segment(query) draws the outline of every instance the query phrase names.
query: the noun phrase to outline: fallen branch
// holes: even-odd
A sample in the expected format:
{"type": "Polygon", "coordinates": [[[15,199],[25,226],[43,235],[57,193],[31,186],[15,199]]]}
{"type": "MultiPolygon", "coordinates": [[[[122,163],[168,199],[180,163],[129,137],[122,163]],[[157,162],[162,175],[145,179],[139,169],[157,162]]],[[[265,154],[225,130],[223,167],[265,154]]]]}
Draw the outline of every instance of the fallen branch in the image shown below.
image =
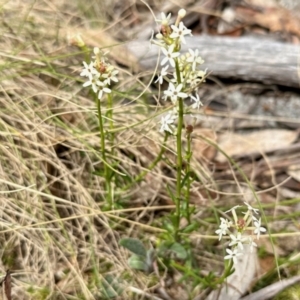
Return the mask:
{"type": "MultiPolygon", "coordinates": [[[[198,49],[202,57],[205,61],[203,67],[208,69],[215,76],[223,78],[230,78],[239,79],[247,81],[262,82],[268,84],[275,84],[279,85],[300,88],[300,59],[299,46],[260,38],[250,37],[242,37],[236,38],[212,36],[194,36],[186,40],[190,49],[198,49]]],[[[155,69],[158,47],[154,45],[150,45],[150,41],[134,41],[127,44],[127,49],[136,56],[142,68],[148,70],[155,69]]],[[[183,51],[189,50],[183,47],[183,51]]]]}

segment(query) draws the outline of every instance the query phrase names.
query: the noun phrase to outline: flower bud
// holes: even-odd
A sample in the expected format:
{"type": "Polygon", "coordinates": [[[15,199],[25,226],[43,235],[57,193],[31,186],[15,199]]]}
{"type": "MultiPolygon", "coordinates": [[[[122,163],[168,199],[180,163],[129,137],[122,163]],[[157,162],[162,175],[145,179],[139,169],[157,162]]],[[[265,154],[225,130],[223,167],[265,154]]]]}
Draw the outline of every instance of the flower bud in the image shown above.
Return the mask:
{"type": "Polygon", "coordinates": [[[190,124],[186,126],[186,131],[187,135],[190,135],[193,131],[194,128],[192,124],[191,126],[190,124]]]}
{"type": "Polygon", "coordinates": [[[69,41],[70,44],[76,46],[80,48],[82,48],[86,45],[85,44],[80,34],[79,33],[74,36],[68,37],[69,41]]]}
{"type": "Polygon", "coordinates": [[[157,33],[159,34],[156,34],[155,38],[156,36],[156,39],[161,40],[163,40],[163,35],[161,33],[157,33]]]}
{"type": "Polygon", "coordinates": [[[164,26],[163,24],[161,27],[161,32],[164,37],[168,37],[171,33],[171,29],[169,25],[164,26]]]}
{"type": "Polygon", "coordinates": [[[186,10],[184,9],[180,9],[178,13],[178,17],[182,18],[181,19],[185,17],[186,15],[186,10]]]}
{"type": "Polygon", "coordinates": [[[100,53],[100,49],[98,47],[94,47],[93,51],[96,56],[100,53]]]}

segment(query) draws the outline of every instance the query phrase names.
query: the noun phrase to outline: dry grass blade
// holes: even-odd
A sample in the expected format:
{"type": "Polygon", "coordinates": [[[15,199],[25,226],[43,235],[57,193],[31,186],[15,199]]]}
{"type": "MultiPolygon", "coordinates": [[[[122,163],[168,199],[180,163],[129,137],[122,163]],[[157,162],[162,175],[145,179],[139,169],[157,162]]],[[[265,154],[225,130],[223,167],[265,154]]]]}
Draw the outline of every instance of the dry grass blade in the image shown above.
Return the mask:
{"type": "MultiPolygon", "coordinates": [[[[45,6],[39,1],[32,6],[26,3],[18,4],[9,1],[4,7],[5,14],[1,39],[3,45],[1,58],[0,113],[0,198],[1,212],[0,216],[2,257],[0,264],[0,269],[10,268],[16,275],[16,282],[14,289],[10,292],[10,275],[6,276],[5,287],[7,298],[26,299],[65,299],[69,297],[81,297],[85,299],[100,297],[101,285],[106,280],[108,275],[118,279],[123,272],[129,272],[124,252],[118,246],[119,233],[111,227],[122,227],[122,218],[109,220],[107,216],[100,213],[104,195],[102,178],[92,174],[102,168],[101,156],[99,152],[99,138],[97,132],[97,121],[94,102],[82,91],[82,83],[79,78],[79,72],[84,56],[75,48],[67,45],[65,30],[60,31],[59,27],[76,29],[79,20],[83,20],[83,16],[75,3],[68,3],[59,1],[49,3],[45,6]],[[53,19],[57,21],[57,27],[53,26],[53,19]]],[[[120,174],[125,170],[134,176],[144,168],[155,153],[147,150],[145,143],[156,145],[161,139],[156,132],[147,134],[147,138],[141,138],[134,127],[116,133],[117,142],[114,159],[119,162],[120,174]],[[138,163],[129,158],[130,154],[140,158],[138,163]]],[[[140,122],[144,117],[137,111],[144,112],[146,107],[142,103],[135,105],[126,105],[126,115],[122,114],[124,107],[116,104],[115,117],[116,127],[122,127],[140,122]]],[[[158,167],[151,172],[156,182],[146,184],[142,194],[135,190],[129,194],[123,193],[124,198],[129,198],[133,207],[141,206],[153,191],[160,192],[162,173],[158,167]]],[[[133,221],[132,229],[139,225],[139,218],[143,218],[145,211],[126,212],[126,218],[133,221]]],[[[139,279],[138,287],[145,285],[146,279],[139,279]]],[[[130,88],[129,80],[124,82],[124,89],[130,88]]],[[[139,93],[143,93],[148,88],[138,87],[139,93]]],[[[148,121],[146,125],[148,132],[152,126],[148,121]]],[[[96,14],[100,11],[90,11],[96,14]]]]}
{"type": "Polygon", "coordinates": [[[4,287],[5,293],[7,300],[12,300],[11,289],[11,274],[9,270],[8,270],[5,277],[4,282],[4,287]]]}
{"type": "Polygon", "coordinates": [[[288,287],[300,281],[300,276],[296,276],[291,278],[277,282],[262,289],[254,293],[244,297],[239,300],[263,300],[270,299],[277,295],[279,292],[288,287]]]}
{"type": "Polygon", "coordinates": [[[0,286],[3,286],[4,283],[4,292],[7,299],[7,300],[11,300],[12,299],[11,292],[11,273],[8,269],[6,272],[6,274],[3,280],[1,281],[0,286]]]}

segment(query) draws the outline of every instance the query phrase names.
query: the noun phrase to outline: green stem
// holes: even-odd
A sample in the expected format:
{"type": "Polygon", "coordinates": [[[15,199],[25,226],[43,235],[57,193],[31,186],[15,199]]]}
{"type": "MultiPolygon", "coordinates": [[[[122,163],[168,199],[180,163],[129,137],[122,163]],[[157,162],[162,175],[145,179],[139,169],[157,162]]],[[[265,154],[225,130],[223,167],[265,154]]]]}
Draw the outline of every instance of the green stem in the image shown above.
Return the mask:
{"type": "MultiPolygon", "coordinates": [[[[182,271],[184,274],[192,277],[202,283],[207,284],[204,277],[199,276],[193,269],[190,269],[183,265],[177,263],[173,261],[171,261],[171,266],[172,266],[178,270],[182,271]]],[[[219,278],[217,280],[217,278],[213,281],[209,283],[211,283],[211,287],[215,287],[219,284],[225,283],[224,282],[228,276],[230,276],[234,271],[234,267],[233,260],[230,260],[228,264],[226,264],[225,269],[223,275],[219,278]]]]}
{"type": "Polygon", "coordinates": [[[114,137],[114,133],[113,131],[114,127],[113,116],[113,100],[111,93],[109,93],[108,95],[107,93],[108,105],[107,117],[109,120],[109,128],[110,130],[109,139],[111,143],[112,151],[111,149],[111,154],[113,154],[114,137]]]}
{"type": "MultiPolygon", "coordinates": [[[[177,164],[176,187],[176,198],[175,196],[176,202],[176,211],[175,236],[175,240],[178,241],[179,228],[180,224],[181,214],[181,189],[182,167],[182,138],[183,116],[184,111],[183,106],[183,100],[182,98],[178,98],[178,114],[177,135],[177,164]]],[[[177,59],[176,62],[176,69],[177,81],[179,85],[181,83],[181,79],[179,65],[177,59]]]]}
{"type": "Polygon", "coordinates": [[[227,262],[225,265],[225,269],[222,276],[218,279],[217,283],[218,283],[222,284],[226,279],[228,277],[234,272],[234,263],[232,258],[227,265],[227,262]]]}
{"type": "Polygon", "coordinates": [[[184,274],[192,277],[196,280],[202,282],[204,282],[204,278],[197,275],[193,269],[188,268],[185,266],[175,262],[176,261],[171,261],[171,266],[172,266],[178,270],[182,271],[184,274]]]}
{"type": "Polygon", "coordinates": [[[178,115],[177,136],[177,163],[176,188],[176,214],[177,218],[176,227],[177,225],[176,232],[176,241],[178,238],[178,234],[179,226],[181,215],[181,187],[182,167],[182,136],[183,116],[183,101],[182,99],[178,99],[178,115]]]}
{"type": "Polygon", "coordinates": [[[190,212],[190,207],[189,209],[190,203],[190,194],[191,182],[190,173],[191,169],[190,164],[192,155],[191,148],[191,135],[192,134],[188,133],[187,140],[187,146],[186,157],[187,155],[186,164],[186,172],[187,176],[186,191],[185,195],[186,203],[185,207],[186,209],[186,217],[189,225],[191,223],[190,212]]]}
{"type": "Polygon", "coordinates": [[[85,59],[86,62],[90,62],[90,52],[89,48],[85,45],[80,49],[82,49],[84,53],[85,59]]]}
{"type": "Polygon", "coordinates": [[[100,143],[102,155],[103,160],[106,162],[105,142],[105,138],[103,122],[102,118],[101,107],[101,103],[100,98],[99,100],[97,96],[96,98],[97,104],[98,117],[99,125],[100,139],[100,143]]]}

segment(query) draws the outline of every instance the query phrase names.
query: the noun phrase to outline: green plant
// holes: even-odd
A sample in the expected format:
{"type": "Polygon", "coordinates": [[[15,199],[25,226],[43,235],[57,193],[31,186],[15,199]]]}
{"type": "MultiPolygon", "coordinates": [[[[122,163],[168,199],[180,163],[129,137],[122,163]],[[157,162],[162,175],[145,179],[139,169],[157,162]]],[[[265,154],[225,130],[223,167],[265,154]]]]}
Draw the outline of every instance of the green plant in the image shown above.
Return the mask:
{"type": "Polygon", "coordinates": [[[134,254],[129,258],[128,263],[129,265],[132,269],[141,270],[147,273],[151,273],[153,270],[153,265],[154,261],[156,258],[154,249],[151,249],[147,250],[144,246],[140,240],[132,238],[124,238],[120,240],[119,244],[124,247],[126,248],[134,254]]]}
{"type": "Polygon", "coordinates": [[[296,285],[294,285],[285,289],[277,295],[274,299],[275,300],[295,300],[300,299],[300,289],[298,284],[296,285]]]}
{"type": "MultiPolygon", "coordinates": [[[[259,210],[246,203],[247,209],[242,219],[237,217],[236,210],[241,206],[235,206],[225,213],[232,212],[233,220],[222,218],[217,233],[220,241],[223,236],[228,234],[230,238],[229,247],[226,248],[225,267],[222,275],[218,277],[210,273],[204,276],[196,265],[193,246],[189,236],[199,228],[199,223],[194,217],[196,209],[191,203],[190,198],[191,188],[196,176],[191,163],[193,158],[192,143],[194,123],[184,121],[187,114],[193,120],[192,111],[201,108],[202,104],[199,97],[198,89],[205,80],[207,75],[206,70],[199,69],[204,61],[199,55],[199,51],[190,49],[185,53],[181,53],[182,45],[187,43],[186,36],[192,36],[190,29],[186,28],[182,20],[186,14],[186,10],[180,9],[174,25],[170,24],[171,15],[161,14],[162,18],[158,21],[161,30],[150,42],[159,47],[164,56],[161,62],[161,71],[155,82],[161,85],[167,83],[168,87],[160,97],[165,101],[170,100],[170,105],[161,115],[159,132],[165,136],[157,156],[148,166],[131,180],[127,176],[122,187],[116,175],[118,163],[114,158],[115,140],[115,133],[139,125],[144,121],[122,128],[115,128],[113,110],[114,112],[111,84],[118,82],[117,75],[118,71],[106,61],[105,55],[97,48],[93,49],[95,55],[90,63],[84,62],[84,69],[80,74],[88,80],[82,85],[92,89],[96,103],[98,120],[103,171],[99,170],[97,174],[103,177],[105,184],[104,209],[115,211],[118,207],[114,199],[117,185],[121,193],[131,188],[134,184],[138,184],[161,162],[165,162],[169,168],[175,171],[175,186],[167,184],[166,189],[170,198],[174,202],[175,209],[160,219],[164,231],[160,235],[153,248],[147,249],[140,239],[126,238],[121,239],[119,244],[129,250],[132,254],[128,259],[128,263],[131,268],[149,274],[154,271],[159,274],[160,270],[166,268],[168,272],[179,271],[183,273],[181,281],[191,280],[193,290],[198,286],[214,288],[221,284],[234,272],[234,268],[238,261],[238,257],[243,255],[244,245],[249,244],[251,252],[256,245],[252,236],[242,235],[249,229],[258,237],[267,230],[261,225],[261,218],[256,216],[259,210]],[[169,142],[174,142],[176,146],[172,149],[175,159],[172,163],[164,156],[169,142]],[[107,99],[106,115],[102,109],[105,95],[107,99]]],[[[116,291],[111,290],[112,285],[103,284],[107,297],[113,297],[116,291]]],[[[130,174],[126,170],[120,175],[130,174]]],[[[79,46],[83,48],[83,43],[79,41],[79,46]]],[[[151,115],[147,120],[155,119],[151,115]]]]}
{"type": "Polygon", "coordinates": [[[156,39],[151,39],[151,42],[160,47],[161,50],[165,56],[161,62],[162,66],[166,65],[162,70],[160,75],[157,80],[161,85],[165,79],[169,84],[168,89],[164,91],[163,100],[171,99],[172,108],[166,115],[161,118],[161,125],[160,132],[173,135],[176,139],[176,191],[174,192],[168,189],[170,196],[175,204],[176,208],[175,213],[169,216],[170,224],[168,228],[172,230],[172,234],[175,241],[180,241],[180,232],[185,229],[180,227],[180,222],[184,217],[187,221],[187,226],[191,225],[191,214],[194,210],[190,206],[190,189],[192,181],[190,164],[192,156],[191,145],[191,135],[193,131],[193,124],[184,124],[184,116],[190,114],[192,109],[199,109],[202,105],[198,93],[199,86],[205,79],[206,72],[198,69],[204,61],[199,55],[198,50],[194,51],[190,49],[188,53],[184,54],[180,53],[182,43],[186,43],[185,36],[191,36],[191,30],[187,29],[182,21],[186,13],[182,8],[179,12],[174,26],[169,24],[171,15],[167,16],[162,12],[162,19],[157,21],[161,24],[160,33],[156,34],[156,39]],[[186,128],[187,144],[187,149],[183,150],[183,129],[186,128]],[[192,105],[186,106],[184,100],[190,98],[192,105]],[[168,71],[169,67],[175,68],[174,72],[168,71]]]}

